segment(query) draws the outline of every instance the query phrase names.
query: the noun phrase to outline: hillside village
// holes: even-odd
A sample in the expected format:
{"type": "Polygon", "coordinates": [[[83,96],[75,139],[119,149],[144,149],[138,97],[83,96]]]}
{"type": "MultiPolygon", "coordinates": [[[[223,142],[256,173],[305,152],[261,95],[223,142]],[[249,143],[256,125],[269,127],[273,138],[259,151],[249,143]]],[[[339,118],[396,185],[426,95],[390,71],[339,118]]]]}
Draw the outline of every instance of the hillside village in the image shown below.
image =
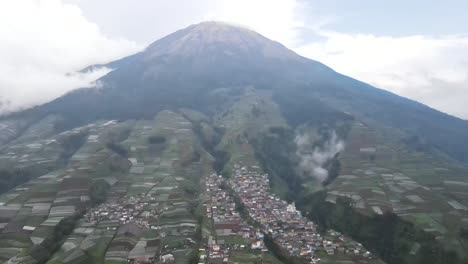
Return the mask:
{"type": "Polygon", "coordinates": [[[203,241],[207,247],[202,249],[206,253],[201,255],[199,263],[228,263],[232,262],[236,255],[243,253],[248,254],[259,255],[268,251],[263,240],[263,233],[257,228],[250,225],[243,219],[238,211],[233,197],[225,190],[223,190],[224,179],[216,174],[211,174],[205,178],[205,189],[207,197],[207,201],[204,205],[206,216],[208,221],[208,225],[212,230],[212,234],[203,241]]]}
{"type": "Polygon", "coordinates": [[[341,255],[354,260],[358,263],[369,263],[375,257],[360,244],[343,235],[336,231],[329,230],[324,234],[319,233],[317,225],[303,217],[293,204],[289,204],[275,195],[271,193],[270,188],[268,175],[260,173],[260,167],[247,167],[237,163],[234,167],[233,178],[228,182],[236,194],[240,199],[240,201],[247,211],[250,218],[261,227],[262,232],[271,238],[278,249],[286,256],[303,257],[310,261],[310,263],[320,263],[320,251],[324,252],[328,255],[341,255]]]}
{"type": "MultiPolygon", "coordinates": [[[[73,263],[103,259],[107,262],[126,263],[183,263],[190,252],[197,251],[200,263],[241,263],[245,261],[260,260],[266,263],[281,263],[276,255],[299,258],[315,264],[327,259],[346,259],[368,264],[375,258],[359,244],[333,230],[322,233],[318,232],[316,225],[302,216],[293,205],[287,203],[271,193],[268,175],[262,173],[258,166],[245,166],[241,163],[235,164],[230,181],[204,169],[206,160],[192,161],[183,167],[179,165],[187,152],[186,146],[196,147],[190,121],[172,112],[164,112],[156,118],[156,126],[143,122],[137,124],[110,122],[93,124],[61,134],[60,138],[84,134],[85,142],[70,158],[70,165],[64,170],[53,171],[25,184],[2,196],[3,235],[11,237],[10,243],[5,245],[8,249],[0,252],[9,263],[26,263],[39,261],[40,256],[15,256],[29,247],[28,237],[35,245],[39,245],[66,219],[83,214],[70,234],[52,257],[52,262],[73,263]],[[191,211],[194,205],[187,194],[186,183],[195,181],[202,178],[202,195],[209,197],[203,205],[203,214],[206,220],[202,227],[207,227],[209,235],[203,237],[198,248],[196,239],[199,223],[191,211]],[[127,127],[132,127],[130,134],[121,144],[129,150],[126,162],[108,150],[107,140],[127,131],[127,127]],[[110,187],[106,200],[92,207],[89,188],[98,180],[110,187]],[[148,136],[166,131],[164,145],[148,143],[148,136]],[[24,244],[19,244],[19,235],[12,235],[22,229],[24,244]],[[50,192],[45,192],[45,186],[50,186],[50,192]]],[[[40,149],[44,144],[26,144],[27,148],[40,149]]],[[[16,158],[14,153],[9,150],[5,158],[16,158]]],[[[45,146],[56,142],[48,139],[45,146]]]]}
{"type": "MultiPolygon", "coordinates": [[[[21,184],[0,196],[0,261],[7,263],[37,263],[48,257],[49,264],[100,263],[181,263],[196,259],[198,263],[288,263],[289,259],[301,263],[332,263],[339,260],[355,263],[383,263],[380,259],[359,243],[335,230],[330,229],[323,232],[294,207],[294,203],[288,203],[271,189],[271,177],[262,171],[250,154],[237,155],[246,159],[233,162],[229,177],[213,173],[212,158],[199,142],[191,120],[179,113],[164,111],[150,121],[103,121],[81,127],[44,139],[23,138],[4,148],[0,156],[0,162],[6,166],[21,166],[38,172],[48,171],[21,184]],[[36,251],[70,220],[75,224],[51,256],[43,255],[36,251]],[[99,202],[91,190],[97,184],[107,186],[106,196],[99,202]]],[[[438,214],[429,212],[436,209],[450,212],[449,216],[460,226],[467,217],[464,193],[464,181],[458,178],[440,177],[441,183],[431,183],[406,168],[397,170],[388,165],[391,151],[371,140],[365,127],[354,128],[350,141],[342,156],[342,173],[330,186],[325,200],[333,205],[341,197],[351,198],[353,207],[367,214],[381,215],[390,211],[421,224],[426,232],[434,233],[441,242],[452,234],[448,225],[440,223],[438,214]],[[451,199],[436,200],[447,190],[454,190],[451,199]],[[365,138],[366,142],[355,142],[355,137],[365,138]]],[[[416,242],[410,249],[416,255],[420,246],[416,242]]],[[[448,173],[443,164],[439,164],[439,173],[448,173]]],[[[37,133],[47,133],[39,128],[44,126],[30,128],[37,133]]],[[[244,151],[242,146],[235,151],[244,151]]]]}
{"type": "MultiPolygon", "coordinates": [[[[245,154],[245,145],[236,145],[236,139],[225,141],[232,145],[234,156],[242,158],[232,163],[229,175],[219,175],[213,171],[213,158],[203,146],[188,115],[164,110],[152,120],[138,121],[101,121],[45,138],[34,138],[33,134],[47,134],[49,119],[3,149],[0,155],[0,163],[4,166],[19,167],[35,172],[26,181],[0,196],[0,263],[37,263],[49,258],[49,264],[102,263],[184,263],[195,260],[199,263],[287,263],[291,260],[301,263],[333,263],[338,260],[353,263],[383,263],[379,258],[353,239],[333,229],[323,231],[271,188],[273,179],[260,168],[251,153],[245,154]],[[42,247],[64,227],[71,228],[50,257],[42,247]],[[97,185],[104,186],[104,195],[101,200],[91,191],[97,185]]],[[[435,234],[438,241],[448,241],[455,248],[461,246],[457,240],[452,240],[454,228],[466,226],[467,212],[464,179],[446,175],[454,169],[441,162],[428,166],[422,155],[408,158],[411,153],[404,149],[395,150],[390,148],[365,126],[356,124],[349,138],[349,143],[340,157],[342,164],[341,174],[328,188],[325,201],[333,205],[342,197],[349,198],[354,208],[368,215],[382,215],[392,211],[408,221],[418,222],[425,232],[435,234]],[[414,166],[440,174],[429,179],[420,177],[414,166]],[[407,157],[408,163],[405,167],[398,162],[397,156],[407,157]],[[452,192],[450,198],[445,197],[448,191],[452,192]]],[[[416,255],[421,247],[415,242],[411,247],[411,254],[416,255]]],[[[236,125],[236,117],[226,116],[236,125]]]]}

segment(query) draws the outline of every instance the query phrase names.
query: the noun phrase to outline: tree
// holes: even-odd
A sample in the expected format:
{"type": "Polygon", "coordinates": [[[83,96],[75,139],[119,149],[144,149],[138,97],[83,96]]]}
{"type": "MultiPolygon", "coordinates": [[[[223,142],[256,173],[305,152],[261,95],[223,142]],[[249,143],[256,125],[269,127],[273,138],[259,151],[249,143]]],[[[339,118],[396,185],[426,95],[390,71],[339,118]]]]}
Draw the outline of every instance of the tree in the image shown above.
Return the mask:
{"type": "Polygon", "coordinates": [[[93,205],[96,205],[101,203],[105,201],[107,197],[107,194],[110,188],[110,186],[105,180],[101,179],[96,181],[95,181],[91,187],[89,192],[91,201],[93,205]]]}

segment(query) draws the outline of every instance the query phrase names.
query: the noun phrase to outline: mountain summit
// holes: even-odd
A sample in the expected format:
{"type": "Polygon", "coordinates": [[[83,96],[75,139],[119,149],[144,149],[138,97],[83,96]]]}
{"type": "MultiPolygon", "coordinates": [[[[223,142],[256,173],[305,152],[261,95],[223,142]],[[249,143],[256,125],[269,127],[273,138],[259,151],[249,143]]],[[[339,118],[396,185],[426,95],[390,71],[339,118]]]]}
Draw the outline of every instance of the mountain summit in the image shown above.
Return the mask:
{"type": "Polygon", "coordinates": [[[216,55],[224,55],[228,57],[239,56],[246,56],[248,55],[256,57],[260,56],[277,58],[287,60],[297,60],[298,56],[280,44],[272,41],[255,32],[248,29],[220,22],[203,22],[178,31],[153,43],[144,51],[149,60],[163,56],[169,56],[171,55],[193,57],[200,56],[208,56],[213,57],[216,55]]]}
{"type": "MultiPolygon", "coordinates": [[[[233,85],[247,85],[254,84],[253,80],[261,81],[269,78],[273,74],[283,82],[287,82],[304,80],[318,72],[331,70],[319,63],[303,58],[279,43],[268,39],[254,31],[224,23],[216,22],[206,22],[193,25],[169,35],[153,43],[142,52],[106,65],[115,70],[107,76],[102,79],[103,83],[111,83],[115,86],[122,86],[122,81],[131,80],[132,84],[125,83],[124,86],[138,86],[142,88],[147,87],[159,82],[169,83],[175,87],[186,86],[189,82],[191,87],[186,87],[188,91],[196,91],[198,84],[202,84],[204,89],[211,89],[216,86],[233,85]],[[117,83],[113,80],[118,77],[117,83]],[[141,82],[136,84],[135,79],[141,82]],[[204,82],[209,82],[205,86],[204,82]]],[[[154,87],[147,89],[153,91],[154,87]]]]}

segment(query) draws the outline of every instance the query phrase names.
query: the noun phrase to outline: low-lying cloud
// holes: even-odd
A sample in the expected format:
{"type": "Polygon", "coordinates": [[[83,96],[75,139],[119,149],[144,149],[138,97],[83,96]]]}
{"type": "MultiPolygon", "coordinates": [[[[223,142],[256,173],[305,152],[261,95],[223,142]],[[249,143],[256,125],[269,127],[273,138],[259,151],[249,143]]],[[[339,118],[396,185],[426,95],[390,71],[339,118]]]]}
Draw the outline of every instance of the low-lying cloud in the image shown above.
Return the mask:
{"type": "Polygon", "coordinates": [[[139,51],[141,47],[134,43],[123,39],[112,39],[104,36],[96,25],[86,20],[83,16],[80,9],[72,5],[65,4],[57,0],[23,0],[19,1],[0,1],[0,33],[1,37],[0,46],[0,113],[29,107],[49,101],[67,92],[77,88],[90,86],[94,80],[107,73],[108,68],[86,73],[75,73],[81,69],[91,64],[102,63],[139,51]]]}
{"type": "Polygon", "coordinates": [[[299,169],[301,174],[307,176],[314,177],[318,182],[323,183],[328,177],[329,173],[325,166],[327,162],[334,158],[337,153],[341,152],[344,148],[344,142],[338,138],[335,131],[331,131],[329,139],[324,142],[321,146],[314,146],[314,142],[307,133],[297,133],[295,139],[297,149],[296,154],[299,158],[299,169]]]}
{"type": "Polygon", "coordinates": [[[0,113],[5,114],[13,111],[17,111],[23,109],[53,100],[68,92],[77,88],[88,87],[93,87],[96,80],[112,70],[104,67],[96,70],[85,73],[76,72],[68,74],[46,70],[36,69],[32,69],[27,72],[22,72],[17,69],[14,69],[13,75],[5,75],[6,72],[0,70],[0,95],[0,113]],[[19,78],[9,78],[9,76],[22,76],[19,78]]]}

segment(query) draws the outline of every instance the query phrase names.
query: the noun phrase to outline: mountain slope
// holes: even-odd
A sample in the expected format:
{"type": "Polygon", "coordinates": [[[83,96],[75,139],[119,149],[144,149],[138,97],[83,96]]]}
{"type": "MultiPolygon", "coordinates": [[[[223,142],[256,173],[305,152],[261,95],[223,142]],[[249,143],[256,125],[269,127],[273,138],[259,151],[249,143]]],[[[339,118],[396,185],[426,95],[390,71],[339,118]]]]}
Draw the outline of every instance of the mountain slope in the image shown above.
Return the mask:
{"type": "Polygon", "coordinates": [[[319,108],[327,112],[344,112],[374,121],[403,133],[404,137],[413,139],[463,162],[468,162],[468,122],[442,113],[421,104],[379,89],[340,74],[318,62],[301,57],[278,43],[272,41],[252,31],[217,22],[205,22],[178,31],[155,42],[142,52],[105,65],[115,69],[98,81],[100,88],[76,90],[52,102],[25,112],[29,114],[43,116],[51,114],[65,115],[67,122],[66,127],[72,127],[102,118],[132,118],[149,117],[165,108],[189,107],[211,114],[223,101],[213,93],[216,89],[227,88],[231,95],[239,94],[242,87],[251,86],[257,89],[270,90],[290,123],[301,123],[314,119],[313,112],[319,108]]]}

